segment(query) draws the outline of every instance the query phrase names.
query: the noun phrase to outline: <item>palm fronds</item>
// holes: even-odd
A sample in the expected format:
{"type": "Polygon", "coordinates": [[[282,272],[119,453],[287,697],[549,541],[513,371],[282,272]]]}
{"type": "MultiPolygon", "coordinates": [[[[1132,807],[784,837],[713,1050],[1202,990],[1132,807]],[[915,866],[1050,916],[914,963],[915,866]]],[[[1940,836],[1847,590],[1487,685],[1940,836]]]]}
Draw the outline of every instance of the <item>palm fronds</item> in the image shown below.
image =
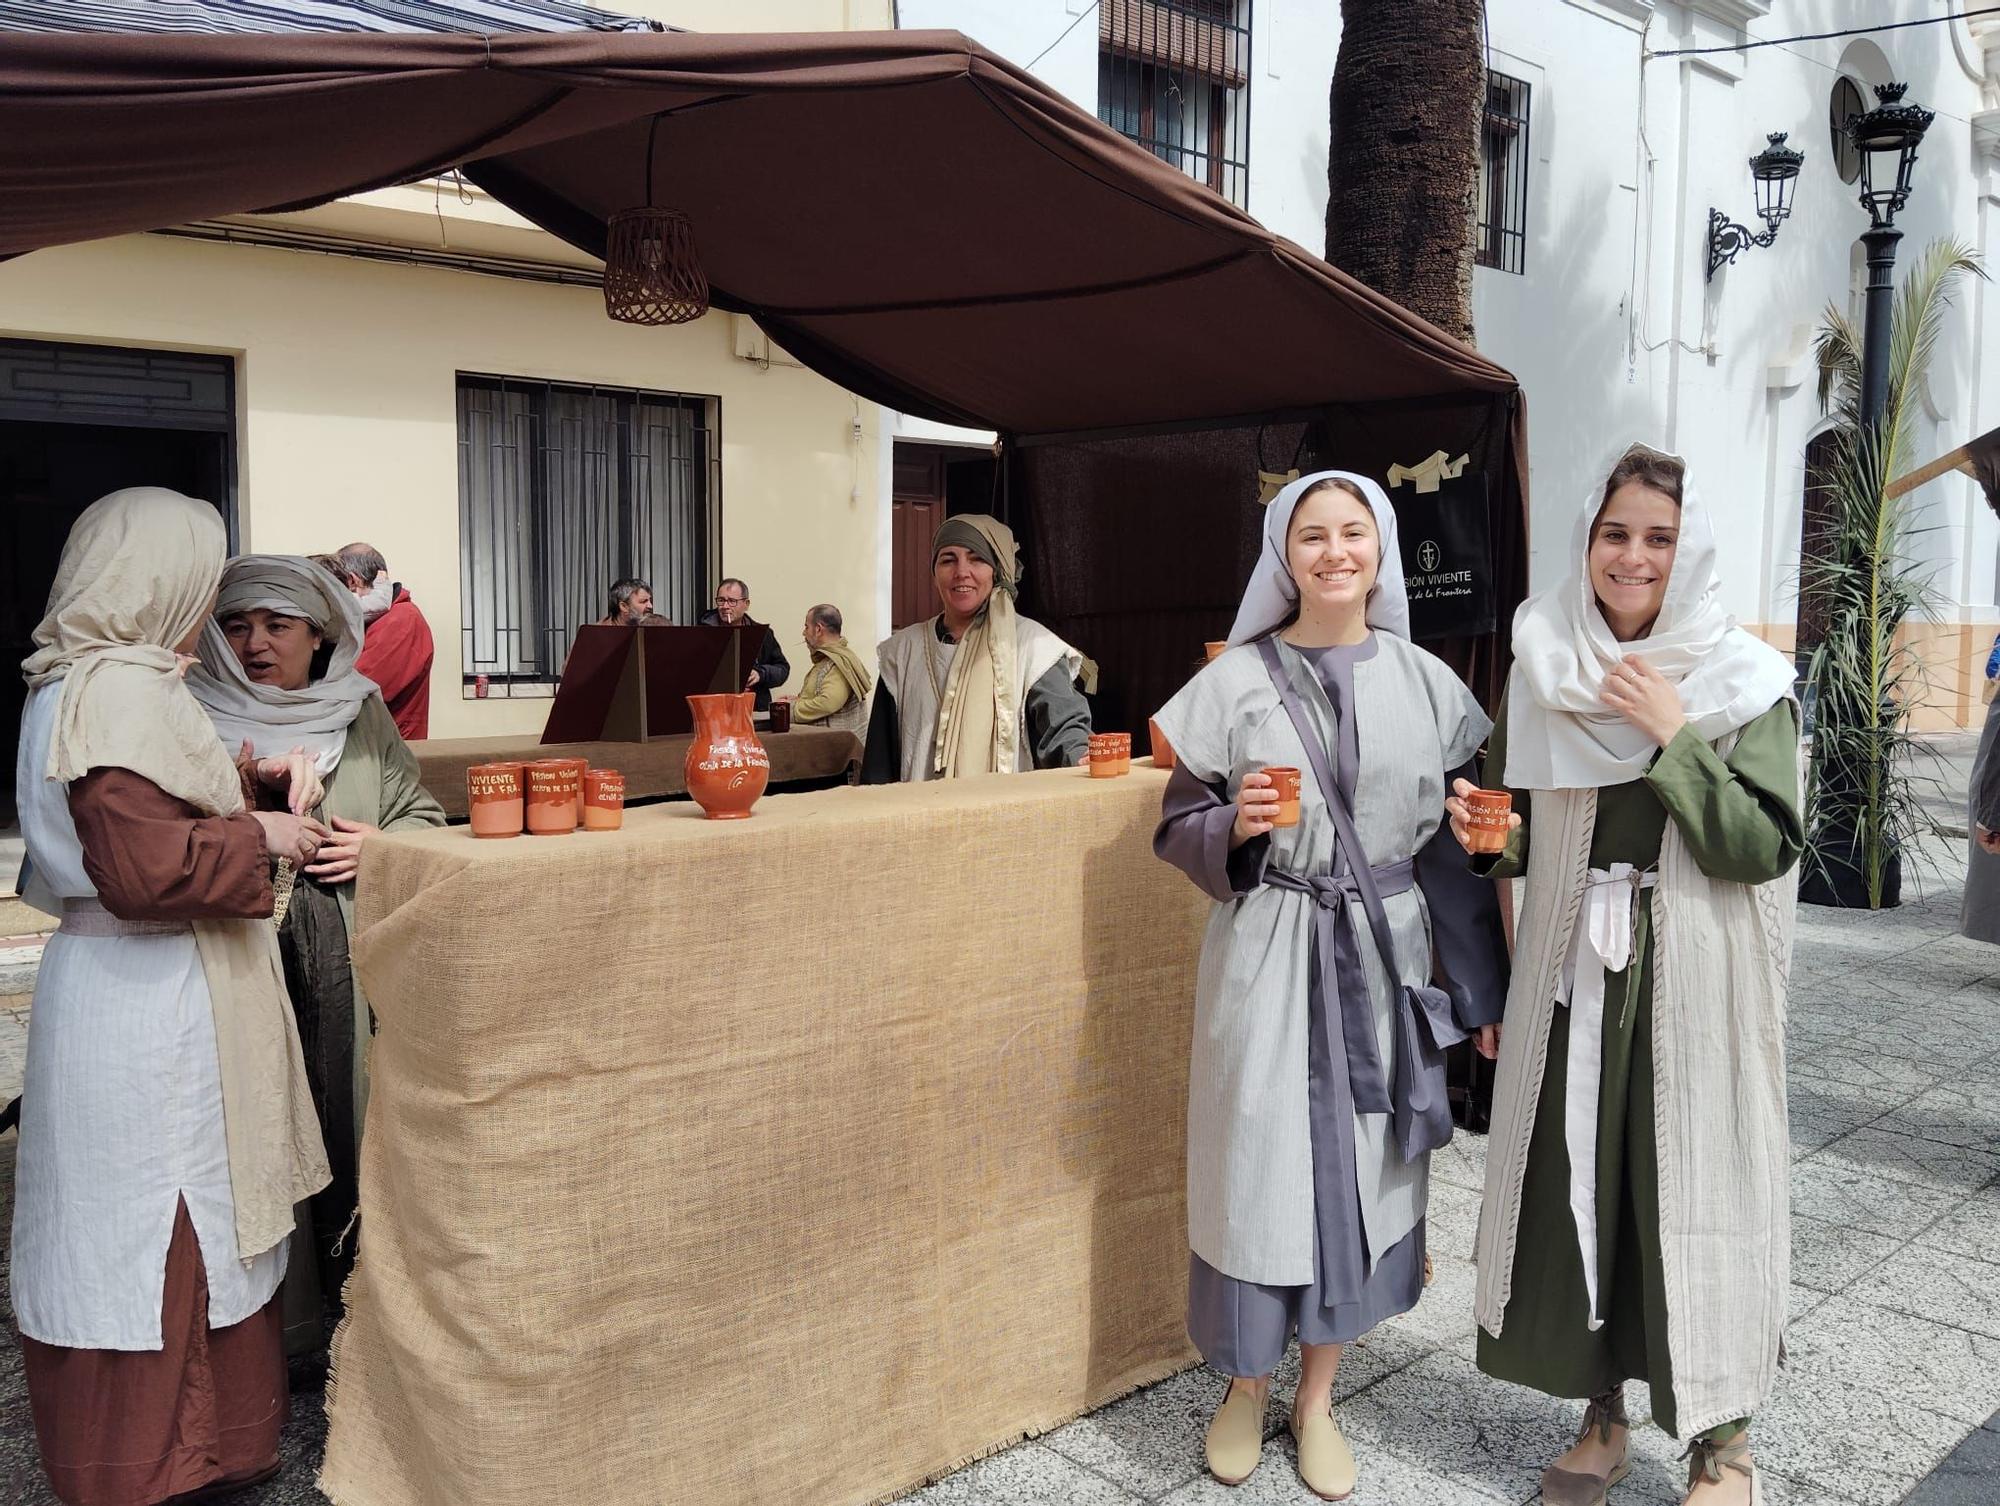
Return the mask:
{"type": "Polygon", "coordinates": [[[1892,500],[1885,496],[1888,481],[1910,468],[1909,447],[1920,386],[1942,334],[1951,294],[1962,276],[1984,274],[1973,252],[1957,242],[1937,242],[1923,251],[1894,299],[1886,408],[1878,425],[1860,424],[1861,343],[1849,319],[1829,306],[1816,339],[1821,404],[1839,417],[1833,462],[1813,478],[1834,528],[1825,554],[1801,562],[1801,587],[1823,610],[1827,636],[1813,654],[1807,678],[1815,703],[1812,785],[1808,793],[1808,866],[1823,872],[1851,865],[1866,882],[1869,908],[1895,902],[1888,892],[1891,867],[1918,836],[1936,829],[1916,794],[1910,716],[1929,688],[1926,666],[1908,630],[1911,623],[1936,620],[1938,599],[1928,566],[1911,560],[1914,493],[1892,500]]]}

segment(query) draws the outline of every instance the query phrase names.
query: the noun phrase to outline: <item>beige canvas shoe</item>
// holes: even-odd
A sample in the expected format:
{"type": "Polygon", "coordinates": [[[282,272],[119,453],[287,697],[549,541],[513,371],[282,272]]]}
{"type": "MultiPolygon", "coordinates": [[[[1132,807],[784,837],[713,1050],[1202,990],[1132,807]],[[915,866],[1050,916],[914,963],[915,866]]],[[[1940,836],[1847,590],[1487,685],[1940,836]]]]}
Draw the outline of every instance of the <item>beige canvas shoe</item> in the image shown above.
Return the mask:
{"type": "Polygon", "coordinates": [[[1228,1486],[1240,1485],[1254,1473],[1260,1462],[1263,1439],[1264,1398],[1233,1384],[1212,1418],[1205,1435],[1206,1466],[1217,1481],[1228,1486]]]}
{"type": "Polygon", "coordinates": [[[1330,1412],[1319,1412],[1301,1419],[1296,1412],[1291,1416],[1290,1427],[1297,1446],[1298,1472],[1305,1486],[1321,1499],[1335,1501],[1346,1499],[1356,1486],[1357,1473],[1354,1456],[1330,1412]]]}
{"type": "Polygon", "coordinates": [[[1607,1445],[1610,1441],[1613,1426],[1625,1428],[1627,1433],[1626,1447],[1612,1467],[1603,1474],[1567,1469],[1553,1464],[1544,1470],[1541,1478],[1543,1506],[1605,1506],[1609,1489],[1626,1477],[1630,1468],[1629,1422],[1624,1407],[1623,1392],[1622,1388],[1605,1396],[1591,1399],[1587,1407],[1578,1441],[1582,1443],[1595,1429],[1607,1445]]]}

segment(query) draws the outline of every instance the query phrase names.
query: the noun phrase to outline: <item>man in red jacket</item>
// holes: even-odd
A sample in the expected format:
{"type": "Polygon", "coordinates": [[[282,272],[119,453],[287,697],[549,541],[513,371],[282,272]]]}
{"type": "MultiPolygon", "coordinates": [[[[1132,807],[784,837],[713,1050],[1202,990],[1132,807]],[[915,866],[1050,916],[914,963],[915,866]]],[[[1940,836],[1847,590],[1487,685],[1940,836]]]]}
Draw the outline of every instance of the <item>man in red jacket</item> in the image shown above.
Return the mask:
{"type": "Polygon", "coordinates": [[[356,668],[364,676],[376,682],[398,729],[407,741],[428,738],[429,678],[435,654],[431,630],[406,588],[390,579],[384,556],[370,544],[359,542],[344,546],[337,554],[344,580],[360,599],[367,630],[356,668]]]}

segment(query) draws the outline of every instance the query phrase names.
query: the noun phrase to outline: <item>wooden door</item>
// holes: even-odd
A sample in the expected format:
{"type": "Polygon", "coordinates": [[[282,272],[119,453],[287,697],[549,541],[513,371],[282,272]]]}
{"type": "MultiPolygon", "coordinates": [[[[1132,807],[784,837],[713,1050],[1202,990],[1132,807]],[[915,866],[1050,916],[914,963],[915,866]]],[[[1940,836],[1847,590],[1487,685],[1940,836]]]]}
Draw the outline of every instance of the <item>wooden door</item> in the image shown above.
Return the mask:
{"type": "Polygon", "coordinates": [[[946,516],[945,459],[941,447],[897,442],[894,449],[892,503],[892,630],[933,616],[938,609],[931,571],[931,542],[946,516]]]}

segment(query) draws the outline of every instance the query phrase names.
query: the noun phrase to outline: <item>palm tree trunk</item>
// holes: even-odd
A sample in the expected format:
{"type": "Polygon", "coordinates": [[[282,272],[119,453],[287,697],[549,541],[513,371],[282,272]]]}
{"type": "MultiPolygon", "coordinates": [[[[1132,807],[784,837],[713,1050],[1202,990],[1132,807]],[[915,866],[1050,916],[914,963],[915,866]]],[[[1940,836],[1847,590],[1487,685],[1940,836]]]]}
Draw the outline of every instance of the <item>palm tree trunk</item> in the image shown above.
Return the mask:
{"type": "Polygon", "coordinates": [[[1328,261],[1470,345],[1473,341],[1471,297],[1480,142],[1486,91],[1481,0],[1343,0],[1341,42],[1331,93],[1326,253],[1328,261]]]}

